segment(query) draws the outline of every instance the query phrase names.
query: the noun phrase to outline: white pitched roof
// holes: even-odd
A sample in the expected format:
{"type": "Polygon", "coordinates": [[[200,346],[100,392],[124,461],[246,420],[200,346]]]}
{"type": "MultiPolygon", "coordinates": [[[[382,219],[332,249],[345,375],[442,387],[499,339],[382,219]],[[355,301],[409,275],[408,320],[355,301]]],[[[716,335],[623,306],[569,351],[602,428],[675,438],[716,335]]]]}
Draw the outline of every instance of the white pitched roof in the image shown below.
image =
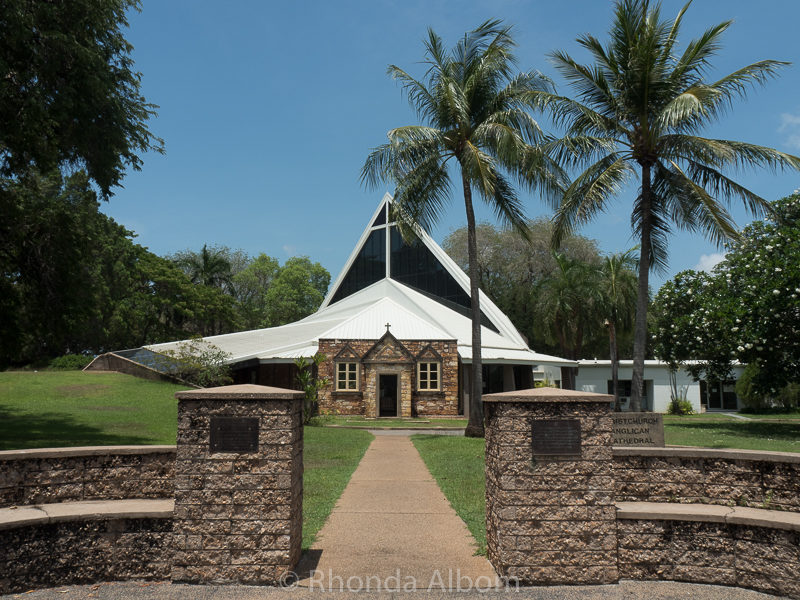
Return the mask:
{"type": "MultiPolygon", "coordinates": [[[[446,306],[432,297],[390,278],[387,259],[386,277],[335,302],[331,300],[373,228],[372,224],[386,203],[392,201],[388,193],[381,201],[344,268],[335,281],[318,311],[294,323],[277,327],[206,337],[208,341],[231,355],[230,363],[256,359],[263,362],[289,362],[301,356],[310,357],[317,351],[319,339],[379,339],[386,331],[386,324],[390,323],[390,331],[399,340],[441,339],[456,340],[460,357],[465,362],[472,362],[471,339],[471,319],[465,314],[446,306]]],[[[497,330],[482,326],[482,359],[487,363],[548,364],[556,366],[575,366],[577,362],[533,352],[505,314],[484,294],[480,292],[481,311],[497,330]]],[[[419,229],[418,234],[422,242],[464,291],[469,294],[469,278],[428,234],[419,229]]],[[[148,346],[150,350],[157,352],[176,348],[180,341],[148,346]]]]}

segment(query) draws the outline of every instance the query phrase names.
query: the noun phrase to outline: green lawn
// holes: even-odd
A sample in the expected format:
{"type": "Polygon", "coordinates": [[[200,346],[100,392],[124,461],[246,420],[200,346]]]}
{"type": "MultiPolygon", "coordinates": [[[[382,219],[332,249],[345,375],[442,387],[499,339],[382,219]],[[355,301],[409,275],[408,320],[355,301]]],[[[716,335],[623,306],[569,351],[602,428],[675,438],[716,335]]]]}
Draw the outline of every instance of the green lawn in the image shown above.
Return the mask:
{"type": "MultiPolygon", "coordinates": [[[[85,373],[78,371],[0,372],[0,449],[140,444],[176,444],[177,403],[173,394],[187,387],[168,383],[150,381],[116,373],[85,373]]],[[[324,523],[373,437],[367,431],[308,427],[304,431],[304,459],[303,548],[308,547],[324,523]]]]}
{"type": "Polygon", "coordinates": [[[304,469],[303,528],[303,550],[307,549],[313,542],[317,533],[326,520],[374,436],[367,431],[313,427],[306,427],[304,433],[304,469]]]}
{"type": "Polygon", "coordinates": [[[169,383],[149,381],[117,373],[86,373],[79,371],[0,372],[0,449],[102,445],[149,444],[174,444],[176,439],[177,402],[173,394],[187,387],[169,383]]]}
{"type": "Polygon", "coordinates": [[[484,439],[453,436],[413,435],[411,439],[429,470],[453,508],[466,524],[478,544],[478,554],[486,555],[484,439]]]}
{"type": "Polygon", "coordinates": [[[321,423],[327,426],[354,427],[361,427],[378,429],[437,428],[465,428],[467,424],[467,418],[391,418],[369,419],[359,416],[325,416],[320,419],[321,423]]]}
{"type": "Polygon", "coordinates": [[[664,417],[666,444],[689,446],[696,446],[712,448],[732,448],[773,451],[800,452],[800,422],[796,419],[752,420],[744,420],[717,414],[664,417]]]}

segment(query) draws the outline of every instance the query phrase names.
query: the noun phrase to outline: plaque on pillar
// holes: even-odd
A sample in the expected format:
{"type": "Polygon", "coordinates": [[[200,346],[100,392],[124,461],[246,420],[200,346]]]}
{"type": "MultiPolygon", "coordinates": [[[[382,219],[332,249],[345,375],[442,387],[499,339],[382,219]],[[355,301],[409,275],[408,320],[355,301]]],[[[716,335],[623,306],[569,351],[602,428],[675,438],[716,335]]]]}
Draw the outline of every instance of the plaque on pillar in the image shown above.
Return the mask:
{"type": "Polygon", "coordinates": [[[246,417],[210,417],[210,453],[253,453],[258,451],[259,418],[246,417]]]}
{"type": "Polygon", "coordinates": [[[532,448],[534,456],[568,456],[581,454],[581,428],[579,419],[533,419],[532,424],[532,448]]]}

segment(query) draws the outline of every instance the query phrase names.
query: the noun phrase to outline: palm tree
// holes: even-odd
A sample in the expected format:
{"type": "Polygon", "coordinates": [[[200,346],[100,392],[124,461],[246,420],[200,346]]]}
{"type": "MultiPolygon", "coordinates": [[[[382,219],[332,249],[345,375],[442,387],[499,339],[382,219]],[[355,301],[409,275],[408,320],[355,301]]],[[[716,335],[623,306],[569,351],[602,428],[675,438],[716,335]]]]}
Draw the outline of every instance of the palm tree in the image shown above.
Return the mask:
{"type": "Polygon", "coordinates": [[[230,287],[232,266],[227,256],[227,248],[213,247],[209,249],[205,243],[200,252],[186,251],[175,256],[174,261],[187,275],[193,283],[224,289],[230,287]]]}
{"type": "MultiPolygon", "coordinates": [[[[575,360],[582,357],[586,337],[599,326],[598,319],[598,307],[600,300],[599,270],[595,265],[572,258],[560,253],[554,253],[556,268],[550,276],[543,279],[537,287],[537,311],[549,343],[556,343],[562,356],[575,360]]],[[[562,387],[575,390],[575,368],[569,367],[562,370],[562,387]]]]}
{"type": "Polygon", "coordinates": [[[441,216],[450,202],[454,178],[462,188],[468,228],[468,249],[472,326],[472,370],[468,435],[483,436],[481,342],[478,263],[473,202],[473,191],[477,193],[503,223],[524,234],[527,230],[521,203],[508,176],[532,189],[538,187],[548,194],[555,194],[561,184],[560,173],[550,160],[528,144],[547,139],[527,110],[532,100],[531,91],[552,89],[549,80],[537,72],[512,73],[514,62],[511,28],[491,19],[465,35],[450,52],[445,51],[441,38],[430,28],[425,43],[427,72],[422,82],[397,66],[389,65],[388,74],[400,82],[412,106],[425,124],[402,127],[388,131],[389,142],[372,150],[362,169],[361,182],[375,188],[382,182],[394,182],[396,216],[407,233],[414,225],[429,226],[441,216]]]}
{"type": "Polygon", "coordinates": [[[750,86],[766,83],[785,63],[768,59],[743,67],[712,83],[703,79],[730,21],[711,27],[679,53],[676,45],[687,4],[672,22],[661,20],[660,5],[644,0],[618,0],[607,46],[589,34],[576,39],[593,57],[592,65],[579,64],[563,51],[550,54],[557,69],[577,91],[577,98],[561,97],[549,91],[536,91],[537,107],[549,110],[557,124],[565,128],[565,136],[551,145],[552,156],[563,166],[583,168],[556,206],[554,247],[562,236],[602,212],[630,177],[638,177],[640,187],[632,210],[632,227],[640,242],[638,294],[634,334],[634,362],[631,404],[633,410],[640,410],[646,335],[649,271],[667,265],[667,239],[672,227],[701,233],[718,244],[737,236],[734,222],[726,207],[737,199],[755,216],[770,212],[770,205],[761,197],[724,175],[724,170],[754,167],[800,168],[800,159],[773,149],[744,142],[703,138],[698,133],[722,114],[737,97],[744,97],[750,86]]]}
{"type": "Polygon", "coordinates": [[[612,388],[615,410],[620,411],[618,384],[618,374],[619,358],[617,338],[617,331],[621,329],[629,329],[633,324],[633,317],[636,305],[637,293],[636,260],[634,248],[622,253],[618,253],[606,256],[601,266],[599,282],[601,289],[601,304],[609,337],[610,353],[612,376],[612,388]]]}

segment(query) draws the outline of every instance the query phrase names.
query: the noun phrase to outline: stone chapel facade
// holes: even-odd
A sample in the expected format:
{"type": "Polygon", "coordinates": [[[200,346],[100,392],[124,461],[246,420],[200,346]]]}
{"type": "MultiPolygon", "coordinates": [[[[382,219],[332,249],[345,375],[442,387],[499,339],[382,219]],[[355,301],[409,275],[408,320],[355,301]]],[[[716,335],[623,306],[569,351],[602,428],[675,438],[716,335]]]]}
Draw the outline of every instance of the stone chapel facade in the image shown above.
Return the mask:
{"type": "Polygon", "coordinates": [[[459,361],[456,340],[398,340],[388,330],[379,340],[357,340],[319,339],[319,351],[329,358],[320,366],[319,375],[326,378],[329,383],[319,394],[320,412],[332,414],[380,417],[455,416],[459,414],[459,361]]]}

